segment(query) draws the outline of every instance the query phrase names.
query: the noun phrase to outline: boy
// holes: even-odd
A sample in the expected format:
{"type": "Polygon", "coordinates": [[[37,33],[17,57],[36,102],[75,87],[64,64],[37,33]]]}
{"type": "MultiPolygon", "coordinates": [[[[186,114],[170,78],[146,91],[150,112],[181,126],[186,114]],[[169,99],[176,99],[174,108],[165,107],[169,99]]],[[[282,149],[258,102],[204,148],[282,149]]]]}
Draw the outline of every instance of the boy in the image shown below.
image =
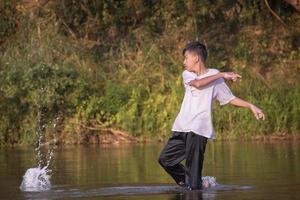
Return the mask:
{"type": "Polygon", "coordinates": [[[236,81],[240,76],[234,73],[220,73],[215,69],[210,69],[205,66],[205,62],[207,55],[206,47],[202,44],[198,42],[192,42],[187,44],[183,51],[184,59],[183,63],[185,68],[184,72],[182,73],[185,90],[185,94],[180,111],[172,127],[172,135],[163,149],[159,158],[159,162],[164,169],[168,172],[178,185],[185,187],[190,190],[202,188],[202,183],[201,174],[203,165],[204,155],[207,139],[215,139],[215,134],[212,125],[212,118],[211,116],[213,101],[216,97],[221,106],[229,103],[233,105],[250,109],[257,119],[264,119],[264,113],[254,105],[248,102],[234,96],[225,83],[223,78],[230,80],[236,81]],[[187,160],[185,166],[180,163],[183,159],[187,160]]]}

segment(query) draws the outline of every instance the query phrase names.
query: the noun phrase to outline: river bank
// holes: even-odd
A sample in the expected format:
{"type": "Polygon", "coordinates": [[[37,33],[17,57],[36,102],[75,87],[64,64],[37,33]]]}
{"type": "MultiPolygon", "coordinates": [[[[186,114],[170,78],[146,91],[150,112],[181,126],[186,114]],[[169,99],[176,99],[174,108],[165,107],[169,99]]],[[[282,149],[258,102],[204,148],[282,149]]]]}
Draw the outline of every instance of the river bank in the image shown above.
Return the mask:
{"type": "MultiPolygon", "coordinates": [[[[89,143],[109,143],[136,138],[140,140],[163,140],[170,135],[171,126],[179,110],[184,92],[182,84],[182,50],[186,43],[193,40],[198,40],[206,44],[208,51],[207,66],[222,71],[233,71],[241,74],[243,78],[237,82],[228,84],[234,95],[251,102],[261,108],[266,114],[266,121],[257,121],[249,110],[234,108],[230,105],[224,106],[215,105],[214,114],[215,129],[218,134],[219,139],[264,138],[270,137],[268,133],[286,133],[283,138],[295,135],[300,132],[300,67],[300,33],[297,28],[300,23],[300,13],[281,1],[269,4],[287,25],[283,25],[270,12],[264,1],[221,1],[213,3],[209,1],[154,1],[148,4],[139,4],[143,1],[123,1],[119,4],[109,1],[68,1],[50,1],[41,5],[32,0],[28,9],[23,1],[7,1],[1,6],[0,27],[4,29],[0,34],[0,70],[0,145],[18,145],[35,144],[36,132],[43,132],[48,141],[54,141],[64,144],[89,143]],[[101,130],[111,127],[125,131],[131,137],[108,133],[102,135],[101,130]]],[[[276,135],[271,138],[282,138],[276,135]]]]}
{"type": "MultiPolygon", "coordinates": [[[[64,133],[61,137],[50,140],[48,138],[47,142],[43,143],[42,146],[59,145],[57,146],[82,145],[115,145],[134,144],[145,143],[143,144],[165,143],[168,139],[168,137],[161,138],[145,137],[146,136],[135,137],[128,133],[117,130],[111,129],[107,129],[100,132],[95,132],[92,134],[85,134],[83,137],[79,135],[74,136],[74,133],[71,139],[68,135],[71,133],[64,133]]],[[[300,134],[295,134],[273,133],[275,134],[262,135],[258,135],[250,137],[246,137],[238,138],[228,135],[225,137],[217,137],[213,142],[257,142],[270,143],[284,141],[296,141],[300,142],[300,134]]],[[[6,146],[10,147],[23,146],[31,146],[32,144],[10,144],[6,145],[2,145],[2,147],[6,146]]]]}

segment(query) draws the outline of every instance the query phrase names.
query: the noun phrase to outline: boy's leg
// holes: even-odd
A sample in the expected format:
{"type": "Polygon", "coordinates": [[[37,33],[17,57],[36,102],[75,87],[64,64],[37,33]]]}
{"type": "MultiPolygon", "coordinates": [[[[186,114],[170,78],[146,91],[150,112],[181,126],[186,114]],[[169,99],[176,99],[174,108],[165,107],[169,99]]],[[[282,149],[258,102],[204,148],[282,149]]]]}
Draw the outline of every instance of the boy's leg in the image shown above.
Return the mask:
{"type": "Polygon", "coordinates": [[[186,167],[188,174],[187,172],[186,182],[191,188],[192,189],[201,189],[202,187],[202,170],[204,158],[205,149],[207,141],[207,138],[200,135],[198,135],[192,132],[187,133],[186,146],[186,167]]]}
{"type": "Polygon", "coordinates": [[[158,160],[160,164],[171,176],[176,182],[178,185],[181,181],[181,183],[185,183],[185,167],[180,163],[185,157],[185,137],[187,133],[177,132],[173,132],[167,143],[163,149],[158,160]]]}

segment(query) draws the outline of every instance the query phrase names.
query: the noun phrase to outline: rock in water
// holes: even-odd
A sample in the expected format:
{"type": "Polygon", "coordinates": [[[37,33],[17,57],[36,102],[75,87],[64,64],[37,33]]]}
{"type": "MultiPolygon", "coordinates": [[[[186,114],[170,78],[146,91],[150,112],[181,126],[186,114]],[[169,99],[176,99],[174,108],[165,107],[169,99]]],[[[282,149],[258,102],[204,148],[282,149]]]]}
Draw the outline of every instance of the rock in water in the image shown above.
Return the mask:
{"type": "Polygon", "coordinates": [[[46,167],[42,168],[30,168],[28,169],[23,177],[23,180],[20,186],[20,188],[22,191],[31,192],[35,192],[46,191],[51,189],[51,185],[50,180],[51,176],[48,174],[49,172],[46,167]]]}

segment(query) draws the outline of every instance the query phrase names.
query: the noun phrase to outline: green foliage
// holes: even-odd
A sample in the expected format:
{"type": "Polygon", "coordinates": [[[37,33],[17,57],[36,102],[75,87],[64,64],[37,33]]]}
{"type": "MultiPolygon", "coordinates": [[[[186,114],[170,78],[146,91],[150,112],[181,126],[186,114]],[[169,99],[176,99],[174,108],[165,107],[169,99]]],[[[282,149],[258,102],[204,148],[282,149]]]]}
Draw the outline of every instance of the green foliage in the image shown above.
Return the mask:
{"type": "MultiPolygon", "coordinates": [[[[51,67],[43,63],[40,63],[33,66],[25,66],[21,69],[17,69],[13,67],[8,70],[3,71],[4,80],[2,80],[1,90],[3,99],[1,102],[1,118],[4,119],[1,123],[1,128],[0,132],[4,134],[1,138],[1,143],[13,143],[18,141],[22,137],[27,137],[26,134],[30,134],[32,138],[36,126],[36,117],[32,117],[40,112],[45,112],[43,116],[45,121],[49,121],[56,116],[58,112],[64,113],[66,116],[73,112],[74,112],[76,104],[72,101],[72,97],[76,91],[79,85],[84,85],[79,80],[80,78],[78,72],[73,70],[60,68],[57,66],[51,67]],[[26,125],[30,123],[30,127],[26,125]]],[[[88,92],[87,87],[84,92],[88,92]]]]}
{"type": "Polygon", "coordinates": [[[299,106],[296,105],[299,103],[299,86],[294,87],[288,86],[284,86],[277,88],[269,88],[262,82],[254,77],[242,84],[248,85],[233,89],[234,94],[253,103],[259,107],[262,108],[266,116],[265,121],[257,121],[250,110],[241,109],[230,106],[223,106],[225,107],[216,106],[214,113],[214,124],[218,133],[224,133],[217,136],[227,138],[233,137],[236,138],[250,138],[254,136],[263,135],[277,134],[298,133],[299,127],[299,106]],[[229,132],[229,135],[225,134],[229,132]]]}
{"type": "Polygon", "coordinates": [[[17,24],[15,18],[17,18],[15,3],[14,3],[9,0],[1,0],[0,3],[0,44],[6,39],[6,37],[10,36],[10,35],[15,33],[17,26],[17,24]]]}
{"type": "Polygon", "coordinates": [[[129,97],[130,88],[127,87],[129,86],[123,85],[121,84],[123,83],[119,83],[111,81],[107,81],[107,82],[105,85],[104,91],[105,91],[103,96],[101,97],[100,102],[100,107],[105,108],[105,112],[112,114],[116,114],[120,108],[126,104],[129,97]]]}

